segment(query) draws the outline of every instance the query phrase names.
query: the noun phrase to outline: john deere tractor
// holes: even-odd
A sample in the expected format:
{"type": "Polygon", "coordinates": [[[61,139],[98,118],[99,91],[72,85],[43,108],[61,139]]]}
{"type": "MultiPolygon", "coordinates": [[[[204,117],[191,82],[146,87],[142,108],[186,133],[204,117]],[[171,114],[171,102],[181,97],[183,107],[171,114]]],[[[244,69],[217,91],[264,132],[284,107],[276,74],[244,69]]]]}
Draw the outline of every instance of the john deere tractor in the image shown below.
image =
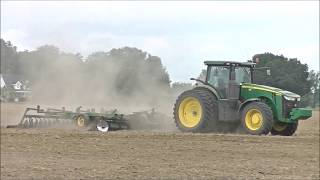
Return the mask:
{"type": "MultiPolygon", "coordinates": [[[[255,63],[251,62],[210,61],[205,61],[207,68],[206,80],[203,80],[190,78],[197,81],[195,88],[184,92],[178,97],[174,106],[174,117],[176,125],[181,131],[188,132],[206,132],[216,130],[225,126],[234,126],[241,125],[247,134],[260,135],[271,133],[273,135],[291,136],[297,129],[299,120],[307,119],[312,116],[312,111],[309,109],[297,107],[300,100],[300,96],[294,93],[273,87],[255,84],[252,83],[253,75],[258,68],[255,68],[255,63]]],[[[267,69],[268,75],[271,71],[267,69]]]]}

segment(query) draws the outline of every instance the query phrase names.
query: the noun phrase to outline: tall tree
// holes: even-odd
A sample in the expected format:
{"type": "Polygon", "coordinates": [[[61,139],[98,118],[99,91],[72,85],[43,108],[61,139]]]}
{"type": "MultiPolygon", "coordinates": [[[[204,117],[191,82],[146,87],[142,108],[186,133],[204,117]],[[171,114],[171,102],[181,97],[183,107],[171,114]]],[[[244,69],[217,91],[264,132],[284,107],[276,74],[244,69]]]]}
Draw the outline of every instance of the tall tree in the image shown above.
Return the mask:
{"type": "Polygon", "coordinates": [[[2,39],[1,40],[1,73],[6,74],[17,74],[19,73],[18,60],[18,55],[16,46],[13,46],[11,42],[10,41],[6,41],[2,39]]]}
{"type": "Polygon", "coordinates": [[[310,106],[311,105],[313,106],[311,107],[320,106],[320,101],[319,97],[320,91],[320,72],[315,72],[313,69],[309,74],[309,78],[308,78],[311,83],[311,89],[310,93],[307,94],[310,106]]]}
{"type": "Polygon", "coordinates": [[[130,47],[125,47],[117,49],[113,49],[107,52],[96,52],[89,55],[85,62],[86,66],[86,71],[87,77],[92,77],[92,79],[88,82],[89,88],[95,89],[98,94],[104,94],[109,96],[104,99],[117,97],[117,101],[130,101],[127,103],[132,103],[138,101],[142,104],[149,103],[156,103],[164,96],[169,93],[170,85],[170,81],[169,76],[162,64],[160,58],[156,56],[153,56],[139,49],[130,47]]]}
{"type": "Polygon", "coordinates": [[[278,56],[270,53],[266,53],[262,54],[258,54],[253,56],[253,61],[256,61],[258,58],[257,67],[270,67],[271,71],[271,76],[268,76],[265,71],[260,71],[256,70],[254,73],[254,83],[267,85],[291,91],[298,94],[303,95],[309,92],[311,87],[311,83],[308,78],[309,74],[307,64],[303,64],[295,58],[287,58],[282,55],[278,56]]]}

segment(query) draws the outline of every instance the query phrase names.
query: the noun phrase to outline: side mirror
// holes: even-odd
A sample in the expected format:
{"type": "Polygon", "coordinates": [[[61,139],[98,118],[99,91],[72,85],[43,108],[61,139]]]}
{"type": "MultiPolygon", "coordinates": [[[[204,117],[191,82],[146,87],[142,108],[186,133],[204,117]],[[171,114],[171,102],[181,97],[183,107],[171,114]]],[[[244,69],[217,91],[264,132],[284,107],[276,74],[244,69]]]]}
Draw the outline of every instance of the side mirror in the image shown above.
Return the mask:
{"type": "Polygon", "coordinates": [[[267,76],[271,76],[271,72],[270,69],[268,69],[266,70],[267,76]]]}

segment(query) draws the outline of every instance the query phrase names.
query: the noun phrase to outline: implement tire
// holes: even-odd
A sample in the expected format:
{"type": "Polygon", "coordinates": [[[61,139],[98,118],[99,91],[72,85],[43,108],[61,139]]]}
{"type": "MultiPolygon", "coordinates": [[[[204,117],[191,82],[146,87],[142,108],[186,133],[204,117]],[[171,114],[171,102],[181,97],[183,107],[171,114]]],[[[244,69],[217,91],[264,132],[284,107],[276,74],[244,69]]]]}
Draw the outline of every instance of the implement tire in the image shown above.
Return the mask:
{"type": "Polygon", "coordinates": [[[178,129],[184,132],[207,132],[214,129],[217,122],[217,103],[216,98],[210,91],[193,89],[194,90],[189,90],[184,92],[178,97],[174,106],[174,118],[176,125],[178,129]]]}
{"type": "Polygon", "coordinates": [[[273,135],[288,136],[292,136],[296,131],[298,126],[298,122],[294,123],[287,123],[275,122],[271,130],[271,134],[273,135]]]}
{"type": "Polygon", "coordinates": [[[271,108],[266,104],[262,102],[252,102],[245,106],[241,113],[241,123],[246,132],[253,135],[267,135],[270,131],[272,129],[273,121],[273,116],[271,108]]]}

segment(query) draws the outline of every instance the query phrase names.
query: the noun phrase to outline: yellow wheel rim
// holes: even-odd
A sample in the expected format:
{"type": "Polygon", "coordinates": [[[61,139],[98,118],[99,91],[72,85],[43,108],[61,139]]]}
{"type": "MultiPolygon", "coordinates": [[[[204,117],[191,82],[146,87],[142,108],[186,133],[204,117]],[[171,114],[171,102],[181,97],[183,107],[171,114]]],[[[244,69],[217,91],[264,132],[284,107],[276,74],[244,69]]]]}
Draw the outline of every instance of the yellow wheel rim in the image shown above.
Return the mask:
{"type": "Polygon", "coordinates": [[[84,127],[85,125],[85,121],[84,117],[80,116],[77,118],[77,125],[80,127],[84,127]]]}
{"type": "Polygon", "coordinates": [[[273,129],[276,131],[280,132],[285,130],[287,126],[288,125],[283,123],[283,124],[278,123],[274,123],[273,125],[273,129]]]}
{"type": "Polygon", "coordinates": [[[201,119],[202,115],[202,110],[200,102],[196,98],[192,97],[186,97],[181,103],[179,107],[179,119],[182,125],[189,128],[192,128],[198,125],[201,119]]]}
{"type": "Polygon", "coordinates": [[[261,128],[263,123],[263,117],[261,112],[257,109],[251,109],[246,113],[245,118],[245,123],[247,128],[254,131],[255,130],[257,130],[261,128]]]}

